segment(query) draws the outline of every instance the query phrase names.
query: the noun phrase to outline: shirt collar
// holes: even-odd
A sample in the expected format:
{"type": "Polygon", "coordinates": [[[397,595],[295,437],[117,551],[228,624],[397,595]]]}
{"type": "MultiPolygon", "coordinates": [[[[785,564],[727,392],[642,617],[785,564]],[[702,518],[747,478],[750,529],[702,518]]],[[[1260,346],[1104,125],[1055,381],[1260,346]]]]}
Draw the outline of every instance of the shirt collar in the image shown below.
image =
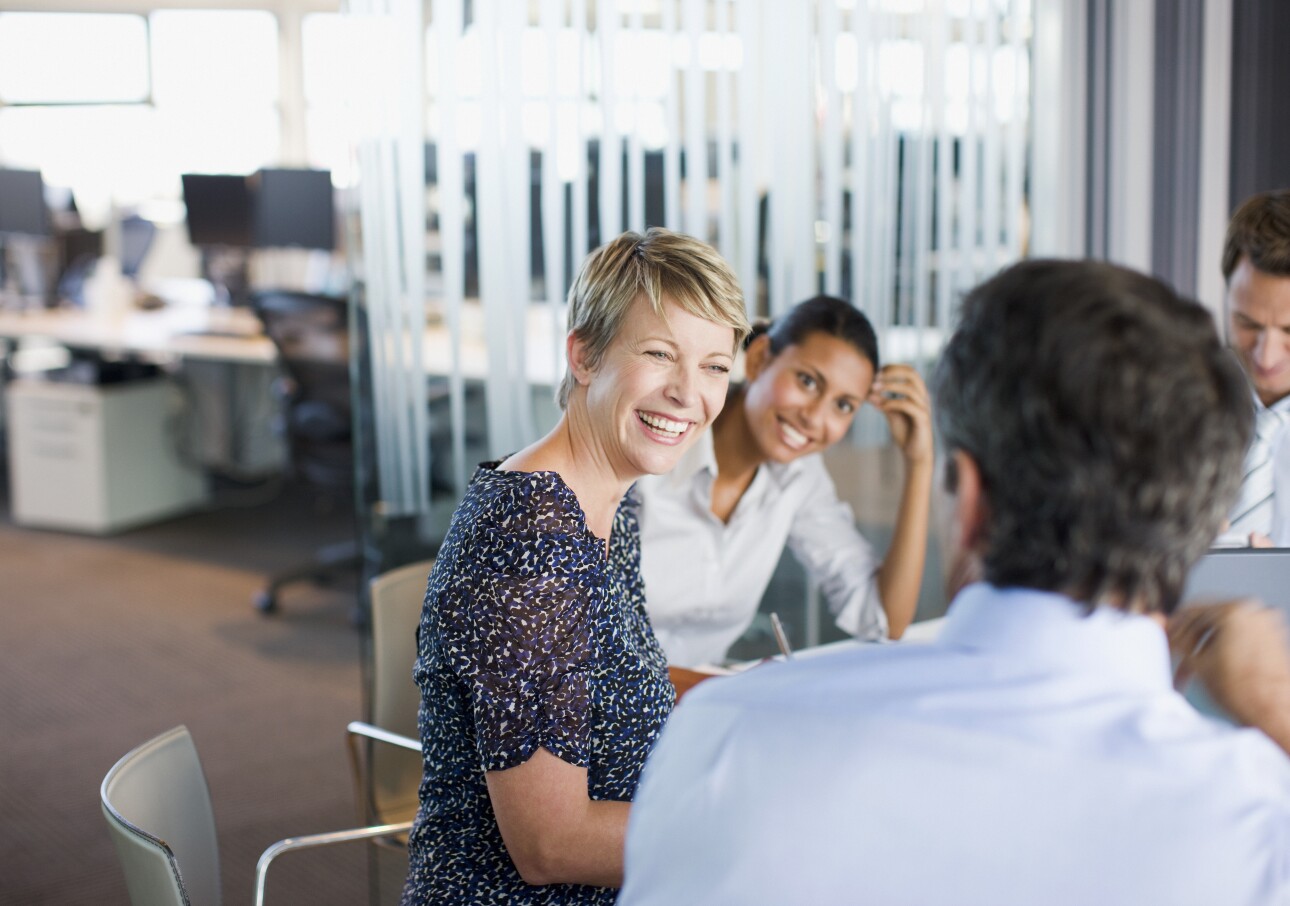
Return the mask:
{"type": "MultiPolygon", "coordinates": [[[[688,486],[705,470],[712,479],[718,475],[718,466],[715,454],[713,427],[709,426],[699,436],[691,447],[663,479],[667,486],[677,488],[688,486]]],[[[757,474],[766,474],[779,488],[783,488],[802,466],[800,458],[787,463],[764,462],[759,466],[757,474]]]]}
{"type": "Polygon", "coordinates": [[[1257,393],[1253,393],[1256,414],[1266,409],[1280,414],[1283,418],[1290,417],[1290,394],[1275,402],[1270,406],[1265,406],[1259,398],[1257,393]]]}
{"type": "Polygon", "coordinates": [[[1011,660],[1032,662],[1044,671],[1085,673],[1145,691],[1161,691],[1171,688],[1171,664],[1165,633],[1153,619],[1103,606],[1088,614],[1085,605],[1059,594],[1020,588],[999,588],[979,582],[963,589],[953,600],[937,644],[1001,655],[1011,660]]]}
{"type": "Polygon", "coordinates": [[[687,485],[693,481],[696,476],[705,470],[713,477],[718,473],[711,424],[702,432],[673,468],[662,478],[666,485],[679,488],[687,485]]]}

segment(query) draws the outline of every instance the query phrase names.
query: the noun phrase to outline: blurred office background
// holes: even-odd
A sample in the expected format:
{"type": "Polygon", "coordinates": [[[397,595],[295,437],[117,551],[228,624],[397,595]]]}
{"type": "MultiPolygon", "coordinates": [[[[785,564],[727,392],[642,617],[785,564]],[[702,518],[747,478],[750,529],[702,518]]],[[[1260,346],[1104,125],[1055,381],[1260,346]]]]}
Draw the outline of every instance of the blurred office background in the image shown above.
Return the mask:
{"type": "MultiPolygon", "coordinates": [[[[58,636],[39,621],[48,569],[60,572],[59,598],[119,582],[101,558],[172,576],[179,585],[156,589],[156,606],[181,619],[187,597],[210,665],[251,656],[268,671],[304,664],[322,702],[238,695],[238,712],[211,716],[189,683],[159,678],[189,692],[156,707],[220,736],[226,790],[249,754],[228,741],[240,718],[268,734],[278,708],[329,716],[275,740],[273,816],[231,810],[238,830],[305,832],[351,808],[334,715],[363,710],[365,580],[433,552],[474,463],[524,446],[554,423],[551,388],[562,372],[563,296],[584,253],[619,231],[661,225],[709,239],[737,268],[753,315],[770,316],[821,290],[851,298],[877,325],[884,358],[931,368],[964,289],[1026,255],[1101,256],[1157,273],[1218,312],[1223,292],[1217,263],[1228,212],[1250,192],[1290,184],[1285,145],[1290,8],[1276,0],[177,0],[162,7],[126,0],[0,0],[0,333],[7,379],[28,406],[31,382],[162,380],[179,392],[162,434],[201,485],[158,516],[68,528],[62,500],[30,503],[8,478],[5,573],[24,578],[23,621],[3,624],[60,645],[90,644],[94,629],[58,636]],[[184,335],[241,343],[265,328],[266,299],[282,292],[341,301],[348,481],[310,482],[293,458],[287,386],[303,382],[282,353],[195,354],[184,335]],[[342,537],[351,574],[328,590],[286,592],[275,622],[258,622],[250,604],[263,576],[342,537]],[[65,316],[169,326],[155,345],[68,339],[65,316]],[[200,561],[232,571],[212,580],[200,561]],[[292,758],[317,772],[281,769],[292,758]]],[[[885,544],[901,468],[880,420],[867,413],[829,463],[867,534],[885,544]]],[[[94,717],[97,762],[77,769],[82,782],[158,725],[111,711],[86,715],[52,701],[21,756],[55,763],[87,735],[71,724],[94,717]]],[[[79,829],[89,862],[0,835],[0,863],[22,853],[59,871],[30,876],[12,901],[74,902],[76,883],[118,884],[100,826],[79,829]]],[[[800,645],[833,637],[800,573],[785,562],[769,595],[800,645]]],[[[275,836],[245,841],[231,831],[230,897],[249,887],[247,862],[275,836]]],[[[4,414],[8,469],[29,452],[13,405],[4,414]]],[[[6,693],[22,688],[29,704],[8,714],[30,721],[47,686],[7,674],[6,693]]],[[[94,822],[92,785],[61,792],[66,815],[94,822]]],[[[935,544],[919,615],[944,609],[935,544]]],[[[148,583],[128,582],[120,619],[145,620],[148,583]]],[[[754,630],[740,651],[752,656],[772,643],[754,630]]],[[[77,609],[59,609],[56,625],[77,624],[77,609]]],[[[5,801],[30,793],[3,779],[5,801]]],[[[0,631],[6,649],[21,645],[18,632],[0,631]]],[[[120,665],[91,657],[106,676],[120,665]]]]}

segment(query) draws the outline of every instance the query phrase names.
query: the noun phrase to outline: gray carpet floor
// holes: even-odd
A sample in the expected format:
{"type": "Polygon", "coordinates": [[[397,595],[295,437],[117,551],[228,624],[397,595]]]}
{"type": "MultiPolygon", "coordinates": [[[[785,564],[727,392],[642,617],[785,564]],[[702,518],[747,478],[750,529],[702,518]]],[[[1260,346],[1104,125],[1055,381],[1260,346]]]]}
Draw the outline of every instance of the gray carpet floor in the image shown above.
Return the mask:
{"type": "MultiPolygon", "coordinates": [[[[204,764],[218,827],[225,903],[250,902],[256,859],[264,847],[283,837],[352,826],[357,821],[344,741],[345,722],[361,716],[361,637],[349,621],[357,584],[351,579],[325,590],[305,583],[283,590],[279,615],[267,619],[252,609],[250,599],[266,572],[306,557],[316,544],[341,537],[351,528],[344,514],[316,514],[305,497],[289,490],[270,499],[224,497],[221,507],[105,538],[19,528],[0,516],[0,904],[111,904],[129,901],[99,805],[99,785],[108,768],[132,747],[179,723],[189,726],[204,764]]],[[[284,856],[270,876],[270,903],[365,903],[367,887],[364,844],[284,856]]]]}

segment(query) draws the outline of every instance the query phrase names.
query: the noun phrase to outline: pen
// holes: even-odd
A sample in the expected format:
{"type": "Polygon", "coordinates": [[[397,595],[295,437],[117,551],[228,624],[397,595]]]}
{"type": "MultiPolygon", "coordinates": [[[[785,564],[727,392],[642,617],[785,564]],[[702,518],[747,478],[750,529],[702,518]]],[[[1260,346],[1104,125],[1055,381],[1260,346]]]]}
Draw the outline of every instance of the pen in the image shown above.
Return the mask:
{"type": "Polygon", "coordinates": [[[780,650],[786,660],[791,660],[793,656],[782,625],[777,613],[771,612],[769,616],[777,643],[780,650]]]}

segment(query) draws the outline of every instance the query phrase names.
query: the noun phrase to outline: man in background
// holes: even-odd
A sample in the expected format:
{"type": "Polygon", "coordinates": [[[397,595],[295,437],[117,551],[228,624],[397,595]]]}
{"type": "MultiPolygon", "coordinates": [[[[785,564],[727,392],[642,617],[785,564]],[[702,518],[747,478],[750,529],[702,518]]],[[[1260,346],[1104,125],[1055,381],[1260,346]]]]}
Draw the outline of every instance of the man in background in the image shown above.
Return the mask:
{"type": "Polygon", "coordinates": [[[1229,511],[1252,426],[1247,383],[1204,310],[1153,279],[1106,263],[1033,261],[1014,266],[972,292],[935,376],[937,422],[947,455],[946,488],[952,496],[948,575],[984,578],[957,591],[935,643],[861,646],[707,681],[678,707],[646,766],[629,824],[623,906],[678,903],[1063,904],[1261,904],[1290,902],[1290,646],[1278,614],[1245,602],[1186,609],[1165,628],[1187,575],[1229,511]],[[1169,640],[1219,704],[1251,729],[1223,725],[1200,715],[1174,690],[1169,640]]]}
{"type": "Polygon", "coordinates": [[[1252,386],[1256,416],[1255,435],[1244,462],[1242,487],[1230,516],[1230,527],[1219,540],[1222,545],[1290,546],[1290,390],[1290,189],[1258,194],[1244,201],[1229,223],[1221,267],[1227,284],[1226,310],[1230,340],[1252,386]]]}

